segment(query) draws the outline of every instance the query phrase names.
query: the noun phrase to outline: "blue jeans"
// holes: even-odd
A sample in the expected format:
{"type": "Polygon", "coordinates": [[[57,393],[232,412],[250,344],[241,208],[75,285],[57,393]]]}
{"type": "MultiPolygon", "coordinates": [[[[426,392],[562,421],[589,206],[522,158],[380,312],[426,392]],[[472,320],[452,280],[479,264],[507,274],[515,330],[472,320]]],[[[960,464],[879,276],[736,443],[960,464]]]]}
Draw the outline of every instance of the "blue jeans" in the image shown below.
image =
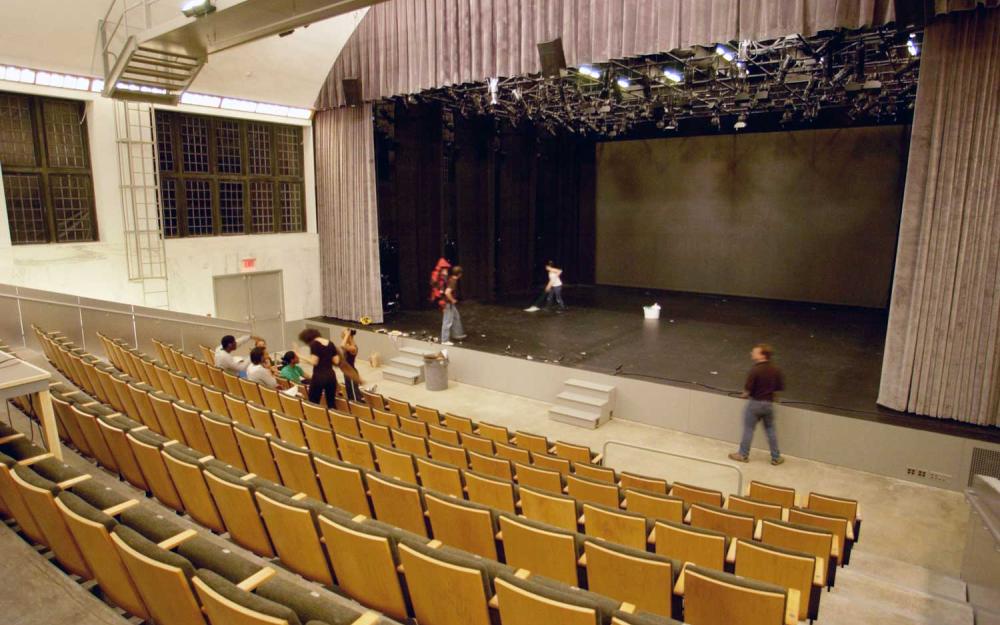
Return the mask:
{"type": "Polygon", "coordinates": [[[443,317],[441,335],[441,343],[449,342],[453,336],[457,341],[466,338],[460,315],[456,305],[448,303],[443,312],[443,317]]]}
{"type": "Polygon", "coordinates": [[[546,298],[545,303],[546,307],[551,306],[554,298],[560,308],[566,308],[561,295],[562,285],[551,288],[546,294],[546,298]]]}
{"type": "Polygon", "coordinates": [[[745,457],[749,456],[751,442],[756,423],[762,420],[767,437],[772,459],[780,458],[774,419],[773,406],[772,402],[749,399],[746,405],[743,416],[743,433],[738,453],[745,457]]]}

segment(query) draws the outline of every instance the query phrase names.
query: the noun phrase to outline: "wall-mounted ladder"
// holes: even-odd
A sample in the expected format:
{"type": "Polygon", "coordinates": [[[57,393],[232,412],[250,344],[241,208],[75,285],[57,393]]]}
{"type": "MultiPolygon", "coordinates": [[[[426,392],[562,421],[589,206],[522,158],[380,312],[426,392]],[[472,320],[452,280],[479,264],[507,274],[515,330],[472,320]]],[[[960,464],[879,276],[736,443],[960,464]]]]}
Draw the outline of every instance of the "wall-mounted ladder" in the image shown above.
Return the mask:
{"type": "Polygon", "coordinates": [[[156,147],[155,113],[151,104],[133,101],[115,101],[116,134],[122,198],[123,224],[129,279],[141,283],[144,306],[169,309],[166,253],[162,233],[162,213],[160,202],[156,147]]]}

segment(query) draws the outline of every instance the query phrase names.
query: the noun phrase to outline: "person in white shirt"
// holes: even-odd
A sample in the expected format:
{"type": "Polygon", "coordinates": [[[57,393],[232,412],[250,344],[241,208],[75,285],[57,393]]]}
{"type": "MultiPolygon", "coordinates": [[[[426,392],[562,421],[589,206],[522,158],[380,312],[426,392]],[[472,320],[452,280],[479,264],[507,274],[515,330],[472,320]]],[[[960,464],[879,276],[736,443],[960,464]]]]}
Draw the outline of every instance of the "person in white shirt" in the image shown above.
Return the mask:
{"type": "Polygon", "coordinates": [[[220,345],[214,352],[214,365],[224,371],[238,376],[245,373],[249,363],[242,358],[234,356],[233,352],[252,338],[256,340],[262,340],[258,337],[254,337],[250,335],[244,335],[238,338],[231,335],[226,335],[221,338],[220,345]]]}
{"type": "Polygon", "coordinates": [[[545,304],[546,308],[552,305],[553,299],[557,302],[560,309],[564,311],[565,305],[561,295],[562,287],[562,283],[561,279],[562,269],[555,266],[554,261],[549,260],[546,265],[546,270],[548,274],[548,282],[545,289],[547,294],[545,304]]]}
{"type": "Polygon", "coordinates": [[[278,384],[269,367],[264,364],[265,350],[260,347],[255,347],[250,353],[250,364],[247,370],[246,378],[250,381],[255,382],[273,390],[277,389],[278,384]]]}

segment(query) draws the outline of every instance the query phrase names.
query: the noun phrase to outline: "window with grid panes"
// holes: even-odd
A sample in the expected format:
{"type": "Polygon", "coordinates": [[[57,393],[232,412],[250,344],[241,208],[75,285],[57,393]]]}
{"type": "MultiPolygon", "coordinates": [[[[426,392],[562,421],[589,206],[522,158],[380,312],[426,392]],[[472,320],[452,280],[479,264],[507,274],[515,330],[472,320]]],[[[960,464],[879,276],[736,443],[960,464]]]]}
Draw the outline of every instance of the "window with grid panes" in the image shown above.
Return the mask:
{"type": "Polygon", "coordinates": [[[164,236],[175,237],[300,232],[305,230],[303,139],[302,127],[158,110],[156,114],[158,164],[164,236]]]}
{"type": "Polygon", "coordinates": [[[78,101],[0,92],[0,163],[12,244],[96,241],[97,235],[92,176],[90,166],[84,102],[78,101]]]}

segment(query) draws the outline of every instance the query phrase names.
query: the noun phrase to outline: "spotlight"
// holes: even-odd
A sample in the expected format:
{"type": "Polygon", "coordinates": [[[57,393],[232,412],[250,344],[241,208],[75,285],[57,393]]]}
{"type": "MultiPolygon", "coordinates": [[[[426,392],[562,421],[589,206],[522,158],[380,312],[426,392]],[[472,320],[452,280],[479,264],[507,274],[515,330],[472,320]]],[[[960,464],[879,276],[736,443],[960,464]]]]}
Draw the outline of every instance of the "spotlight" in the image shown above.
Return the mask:
{"type": "Polygon", "coordinates": [[[722,44],[718,44],[715,50],[716,54],[724,59],[729,62],[733,61],[735,57],[735,54],[733,50],[727,46],[722,44]]]}
{"type": "Polygon", "coordinates": [[[907,41],[907,48],[908,52],[911,57],[915,57],[919,56],[919,48],[917,44],[915,39],[915,35],[911,34],[909,39],[907,41]]]}
{"type": "Polygon", "coordinates": [[[498,102],[498,93],[499,77],[491,77],[487,79],[488,88],[488,92],[490,96],[490,104],[495,106],[498,102]]]}
{"type": "Polygon", "coordinates": [[[190,0],[181,7],[182,14],[187,17],[201,17],[213,13],[216,9],[213,0],[190,0]]]}
{"type": "Polygon", "coordinates": [[[682,83],[684,78],[682,73],[676,69],[670,68],[665,68],[663,71],[664,76],[667,81],[674,83],[682,83]]]}
{"type": "Polygon", "coordinates": [[[579,73],[585,76],[595,79],[599,79],[601,75],[601,70],[589,65],[584,65],[579,68],[579,73]]]}
{"type": "Polygon", "coordinates": [[[625,77],[617,77],[616,83],[620,88],[624,89],[628,89],[630,85],[630,81],[625,77]]]}
{"type": "Polygon", "coordinates": [[[747,128],[747,115],[744,113],[740,113],[733,127],[737,131],[747,128]]]}

